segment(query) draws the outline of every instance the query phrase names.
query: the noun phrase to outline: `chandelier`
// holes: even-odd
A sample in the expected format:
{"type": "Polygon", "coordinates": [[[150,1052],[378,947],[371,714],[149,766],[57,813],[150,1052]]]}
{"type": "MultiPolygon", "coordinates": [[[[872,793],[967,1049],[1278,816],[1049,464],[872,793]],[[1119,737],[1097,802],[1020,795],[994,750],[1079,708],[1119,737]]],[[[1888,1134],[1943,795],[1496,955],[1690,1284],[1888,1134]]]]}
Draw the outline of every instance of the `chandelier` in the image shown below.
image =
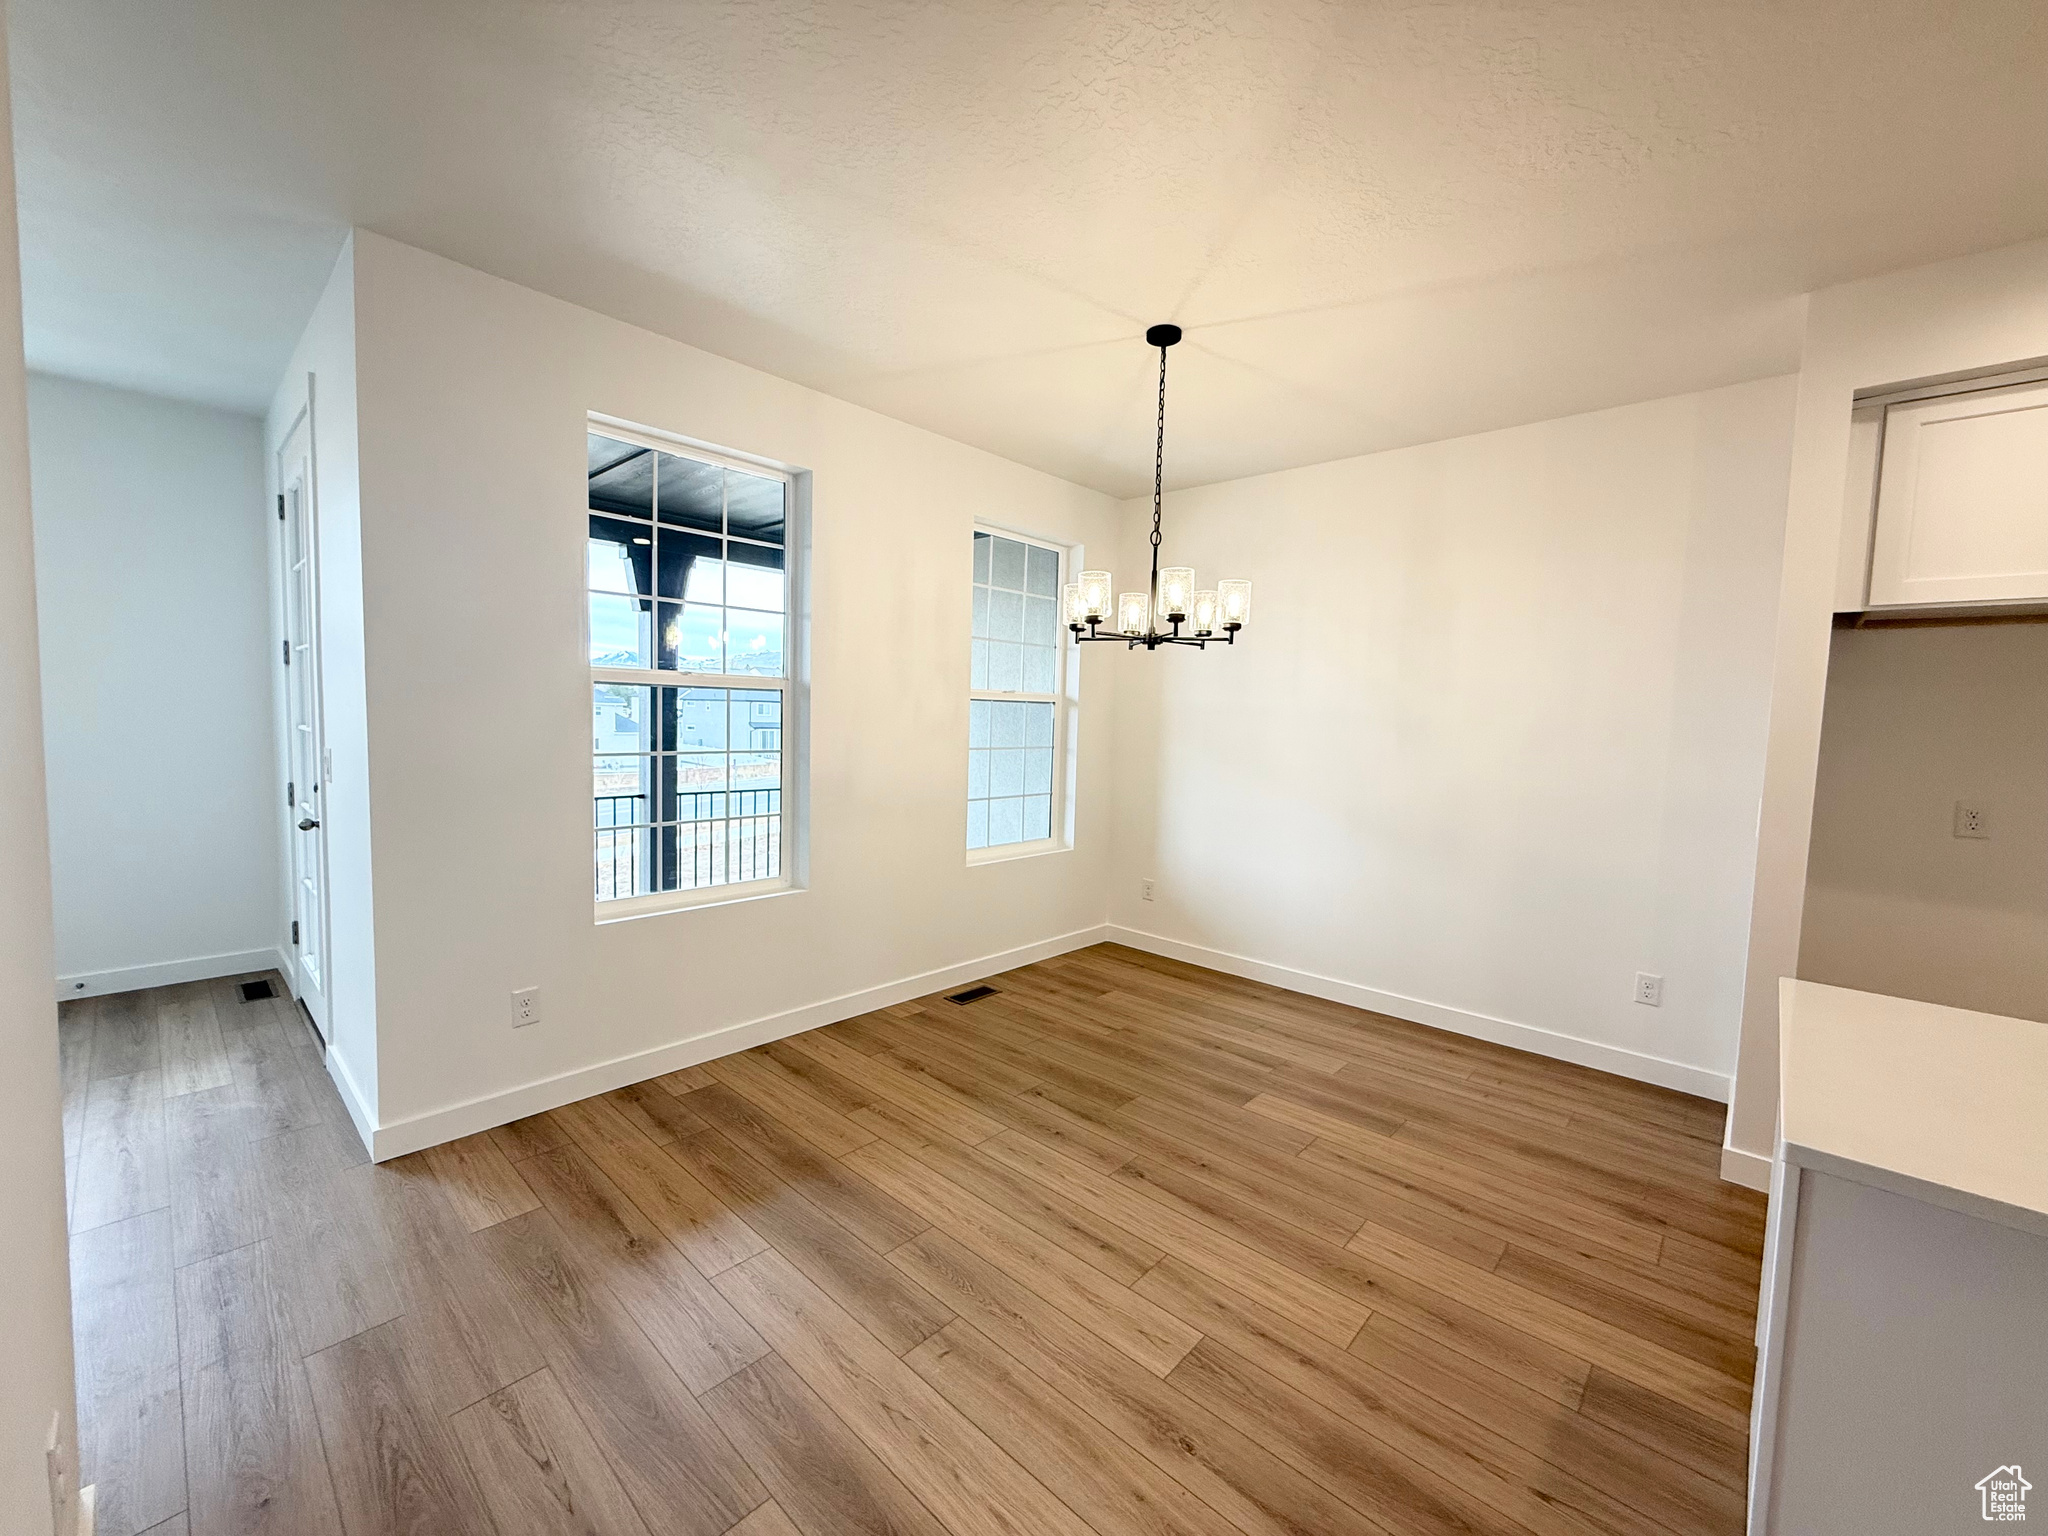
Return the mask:
{"type": "Polygon", "coordinates": [[[1119,642],[1153,651],[1163,645],[1189,645],[1204,649],[1210,642],[1234,644],[1235,634],[1248,622],[1253,583],[1240,579],[1221,580],[1214,589],[1197,589],[1194,568],[1160,566],[1161,514],[1167,349],[1182,339],[1180,326],[1160,323],[1147,329],[1144,339],[1160,353],[1149,592],[1123,592],[1116,597],[1114,628],[1104,631],[1102,627],[1110,618],[1110,595],[1114,588],[1113,573],[1101,570],[1083,571],[1078,581],[1065,585],[1063,599],[1064,620],[1077,642],[1119,642]]]}

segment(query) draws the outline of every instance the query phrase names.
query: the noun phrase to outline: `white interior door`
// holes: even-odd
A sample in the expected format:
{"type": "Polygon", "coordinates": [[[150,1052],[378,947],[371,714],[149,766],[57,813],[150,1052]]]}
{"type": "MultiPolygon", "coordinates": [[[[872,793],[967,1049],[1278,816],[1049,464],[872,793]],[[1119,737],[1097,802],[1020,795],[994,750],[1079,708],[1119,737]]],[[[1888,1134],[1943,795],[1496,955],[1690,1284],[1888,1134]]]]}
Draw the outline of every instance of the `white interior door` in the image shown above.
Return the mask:
{"type": "Polygon", "coordinates": [[[292,901],[292,957],[294,988],[324,1038],[327,1033],[326,1011],[329,968],[325,895],[324,740],[317,627],[317,573],[310,437],[303,418],[288,438],[280,455],[282,580],[287,712],[287,801],[292,901]]]}

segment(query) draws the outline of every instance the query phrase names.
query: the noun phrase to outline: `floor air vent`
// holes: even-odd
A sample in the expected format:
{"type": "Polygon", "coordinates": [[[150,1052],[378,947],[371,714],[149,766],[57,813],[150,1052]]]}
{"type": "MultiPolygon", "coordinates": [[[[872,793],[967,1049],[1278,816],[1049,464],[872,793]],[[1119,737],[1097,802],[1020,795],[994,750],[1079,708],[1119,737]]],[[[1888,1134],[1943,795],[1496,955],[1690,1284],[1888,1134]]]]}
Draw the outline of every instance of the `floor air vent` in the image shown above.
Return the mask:
{"type": "Polygon", "coordinates": [[[241,999],[245,1003],[271,998],[276,995],[271,982],[267,978],[240,984],[241,999]]]}
{"type": "Polygon", "coordinates": [[[998,989],[985,985],[980,985],[948,996],[946,1000],[957,1005],[966,1005],[997,993],[998,989]]]}

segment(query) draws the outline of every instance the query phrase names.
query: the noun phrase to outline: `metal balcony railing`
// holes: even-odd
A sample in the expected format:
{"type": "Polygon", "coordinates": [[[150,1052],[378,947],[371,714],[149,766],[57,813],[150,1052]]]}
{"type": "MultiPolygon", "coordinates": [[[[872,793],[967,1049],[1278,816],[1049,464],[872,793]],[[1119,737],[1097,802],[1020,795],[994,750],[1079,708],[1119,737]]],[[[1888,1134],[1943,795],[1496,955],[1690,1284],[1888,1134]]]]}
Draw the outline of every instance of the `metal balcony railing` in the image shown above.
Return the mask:
{"type": "Polygon", "coordinates": [[[649,821],[647,794],[594,795],[595,860],[594,881],[597,899],[605,900],[662,890],[691,889],[772,878],[780,873],[781,793],[779,788],[687,792],[674,796],[675,820],[649,821]]]}

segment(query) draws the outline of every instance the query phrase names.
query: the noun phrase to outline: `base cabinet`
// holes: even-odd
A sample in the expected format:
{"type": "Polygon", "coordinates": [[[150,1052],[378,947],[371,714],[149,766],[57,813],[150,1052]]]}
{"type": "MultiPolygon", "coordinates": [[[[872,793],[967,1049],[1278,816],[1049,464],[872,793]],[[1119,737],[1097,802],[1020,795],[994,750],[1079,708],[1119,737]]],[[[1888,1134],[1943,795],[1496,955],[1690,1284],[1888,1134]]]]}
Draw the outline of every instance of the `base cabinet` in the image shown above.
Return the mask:
{"type": "Polygon", "coordinates": [[[1750,1536],[1939,1536],[2017,1522],[2013,1509],[2048,1527],[2048,1237],[1781,1158],[1774,1183],[1770,1263],[1766,1266],[1752,1450],[1750,1536]]]}

